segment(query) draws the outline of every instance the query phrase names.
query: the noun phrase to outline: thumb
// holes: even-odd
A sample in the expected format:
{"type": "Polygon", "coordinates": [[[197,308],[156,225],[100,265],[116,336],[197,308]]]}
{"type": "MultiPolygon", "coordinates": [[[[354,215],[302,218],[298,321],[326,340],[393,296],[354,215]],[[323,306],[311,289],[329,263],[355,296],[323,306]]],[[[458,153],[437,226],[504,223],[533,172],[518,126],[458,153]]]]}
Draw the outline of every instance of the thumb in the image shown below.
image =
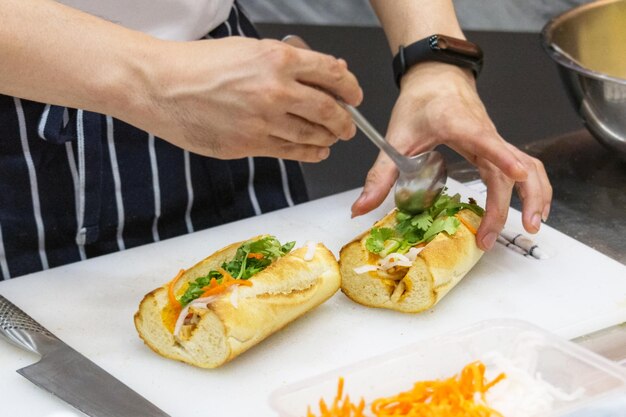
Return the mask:
{"type": "Polygon", "coordinates": [[[362,193],[352,205],[352,217],[356,217],[367,213],[378,207],[384,201],[397,178],[398,173],[394,163],[382,151],[377,158],[374,164],[368,173],[362,193]]]}

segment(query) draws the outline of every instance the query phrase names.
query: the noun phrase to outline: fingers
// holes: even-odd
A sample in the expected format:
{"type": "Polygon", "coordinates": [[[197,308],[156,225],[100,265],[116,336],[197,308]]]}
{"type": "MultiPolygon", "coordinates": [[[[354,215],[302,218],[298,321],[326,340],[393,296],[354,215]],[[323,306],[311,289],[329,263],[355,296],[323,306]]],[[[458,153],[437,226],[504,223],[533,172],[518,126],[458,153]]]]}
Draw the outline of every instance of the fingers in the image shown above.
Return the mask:
{"type": "Polygon", "coordinates": [[[356,78],[348,69],[346,61],[342,59],[338,59],[329,55],[313,51],[300,39],[294,37],[283,40],[283,44],[291,45],[287,50],[282,52],[288,60],[292,59],[291,54],[297,55],[298,61],[293,67],[296,71],[296,77],[300,82],[314,86],[328,92],[335,97],[339,97],[343,101],[354,106],[358,106],[363,99],[363,93],[359,86],[356,78]]]}
{"type": "Polygon", "coordinates": [[[291,114],[285,114],[273,127],[271,135],[296,144],[305,144],[326,147],[331,146],[337,142],[338,138],[326,128],[318,124],[312,123],[298,116],[291,114]]]}
{"type": "Polygon", "coordinates": [[[299,60],[298,64],[295,68],[295,75],[299,82],[318,87],[347,103],[354,106],[358,106],[361,102],[363,97],[363,93],[355,76],[348,69],[345,61],[322,53],[294,48],[298,53],[299,60]]]}
{"type": "Polygon", "coordinates": [[[352,206],[352,217],[354,217],[365,214],[379,206],[385,199],[392,187],[398,175],[397,170],[393,162],[384,154],[380,153],[373,166],[368,173],[362,193],[352,206]]]}
{"type": "Polygon", "coordinates": [[[476,236],[476,244],[483,250],[489,250],[493,247],[498,235],[503,228],[507,218],[510,202],[512,189],[514,183],[496,167],[492,166],[487,168],[481,169],[481,175],[487,187],[488,191],[486,203],[486,211],[476,236]]]}
{"type": "Polygon", "coordinates": [[[538,232],[541,226],[541,221],[546,220],[549,214],[552,196],[552,189],[547,174],[543,165],[540,161],[527,155],[521,154],[525,156],[525,165],[527,166],[528,178],[526,181],[516,183],[516,188],[519,196],[522,202],[522,220],[525,230],[530,233],[534,233],[538,232]]]}
{"type": "Polygon", "coordinates": [[[525,181],[528,175],[527,168],[512,149],[508,145],[508,143],[501,138],[495,130],[488,129],[485,131],[464,133],[457,136],[450,136],[454,139],[454,143],[449,143],[449,146],[466,157],[471,162],[477,165],[480,158],[490,162],[494,165],[513,181],[525,181]]]}
{"type": "Polygon", "coordinates": [[[522,203],[522,222],[525,230],[530,233],[537,233],[541,226],[541,221],[547,219],[550,209],[553,190],[542,162],[520,151],[512,145],[506,144],[516,156],[523,163],[528,174],[526,181],[514,183],[507,176],[494,165],[489,163],[484,163],[480,171],[488,190],[485,215],[477,234],[477,244],[484,250],[489,250],[493,245],[498,234],[504,226],[507,217],[512,188],[514,184],[522,203]]]}
{"type": "Polygon", "coordinates": [[[261,156],[285,159],[288,160],[295,160],[303,162],[314,163],[327,159],[330,154],[330,149],[327,147],[303,144],[297,144],[279,137],[269,136],[263,142],[262,147],[253,153],[256,156],[261,156]]]}
{"type": "Polygon", "coordinates": [[[348,139],[352,138],[356,133],[356,128],[349,113],[337,102],[337,100],[326,93],[311,87],[294,82],[292,89],[293,99],[287,111],[306,120],[311,123],[319,125],[325,128],[337,138],[348,139]]]}

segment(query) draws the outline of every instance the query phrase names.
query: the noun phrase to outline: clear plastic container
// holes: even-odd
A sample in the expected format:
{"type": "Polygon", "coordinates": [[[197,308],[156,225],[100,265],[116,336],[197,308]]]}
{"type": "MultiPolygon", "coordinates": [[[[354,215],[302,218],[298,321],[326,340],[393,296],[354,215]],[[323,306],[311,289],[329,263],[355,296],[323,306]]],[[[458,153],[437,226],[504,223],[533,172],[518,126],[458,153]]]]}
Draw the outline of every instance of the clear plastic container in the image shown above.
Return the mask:
{"type": "Polygon", "coordinates": [[[343,376],[345,380],[345,392],[356,402],[361,398],[368,400],[397,394],[410,389],[416,381],[446,378],[458,373],[468,363],[478,360],[484,361],[488,372],[493,365],[494,355],[515,361],[517,365],[532,375],[539,375],[544,381],[563,392],[576,395],[566,400],[555,399],[550,406],[550,411],[541,413],[541,417],[571,416],[580,417],[585,416],[626,417],[626,371],[617,364],[606,359],[569,341],[557,337],[531,324],[515,320],[488,320],[453,333],[430,339],[287,386],[272,393],[270,397],[270,405],[282,417],[304,417],[309,404],[315,413],[320,399],[324,398],[327,403],[332,403],[337,391],[338,377],[343,376]]]}

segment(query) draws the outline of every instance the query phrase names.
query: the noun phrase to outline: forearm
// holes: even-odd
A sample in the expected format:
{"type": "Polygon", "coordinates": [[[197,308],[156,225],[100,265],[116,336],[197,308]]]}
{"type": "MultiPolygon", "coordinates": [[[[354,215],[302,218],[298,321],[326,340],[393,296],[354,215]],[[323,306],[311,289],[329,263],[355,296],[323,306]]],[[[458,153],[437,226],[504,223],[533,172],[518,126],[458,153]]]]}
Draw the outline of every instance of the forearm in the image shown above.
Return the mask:
{"type": "Polygon", "coordinates": [[[448,35],[459,38],[464,38],[463,34],[457,20],[452,1],[448,0],[371,0],[372,5],[380,20],[389,42],[392,53],[396,53],[400,45],[407,45],[435,33],[448,35]]]}
{"type": "Polygon", "coordinates": [[[315,163],[328,156],[330,146],[340,138],[351,138],[356,130],[348,112],[331,97],[337,96],[347,103],[358,106],[362,94],[355,76],[349,72],[345,63],[331,56],[292,47],[283,42],[234,36],[226,38],[183,42],[163,41],[61,5],[51,0],[0,0],[0,93],[48,103],[103,113],[117,118],[191,152],[216,158],[228,159],[252,156],[267,156],[315,163]]]}
{"type": "Polygon", "coordinates": [[[130,106],[141,106],[142,95],[139,91],[147,77],[145,70],[150,47],[156,40],[144,34],[126,29],[120,26],[49,0],[2,0],[0,4],[0,81],[0,93],[47,103],[111,114],[127,111],[130,106]]]}

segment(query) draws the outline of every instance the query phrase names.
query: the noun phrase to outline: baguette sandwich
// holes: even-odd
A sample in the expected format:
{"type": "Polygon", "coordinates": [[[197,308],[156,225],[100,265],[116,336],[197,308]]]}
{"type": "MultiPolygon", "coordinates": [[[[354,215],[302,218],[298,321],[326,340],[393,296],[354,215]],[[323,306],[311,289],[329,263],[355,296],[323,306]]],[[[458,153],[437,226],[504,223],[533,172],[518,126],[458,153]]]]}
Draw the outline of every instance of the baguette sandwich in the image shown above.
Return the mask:
{"type": "Polygon", "coordinates": [[[231,360],[284,326],[331,297],[340,288],[340,275],[337,261],[332,253],[322,244],[307,243],[304,247],[292,250],[295,241],[283,245],[273,236],[265,235],[227,246],[185,271],[181,271],[172,281],[146,295],[140,304],[134,320],[139,335],[150,348],[160,355],[204,368],[215,368],[231,360]]]}
{"type": "Polygon", "coordinates": [[[394,209],[370,229],[343,247],[340,252],[340,268],[342,276],[341,290],[353,301],[367,306],[385,308],[410,313],[416,313],[431,308],[451,290],[479,260],[483,253],[475,244],[475,236],[484,211],[472,200],[468,203],[461,203],[459,194],[452,196],[442,193],[431,208],[417,215],[413,215],[394,209]]]}

